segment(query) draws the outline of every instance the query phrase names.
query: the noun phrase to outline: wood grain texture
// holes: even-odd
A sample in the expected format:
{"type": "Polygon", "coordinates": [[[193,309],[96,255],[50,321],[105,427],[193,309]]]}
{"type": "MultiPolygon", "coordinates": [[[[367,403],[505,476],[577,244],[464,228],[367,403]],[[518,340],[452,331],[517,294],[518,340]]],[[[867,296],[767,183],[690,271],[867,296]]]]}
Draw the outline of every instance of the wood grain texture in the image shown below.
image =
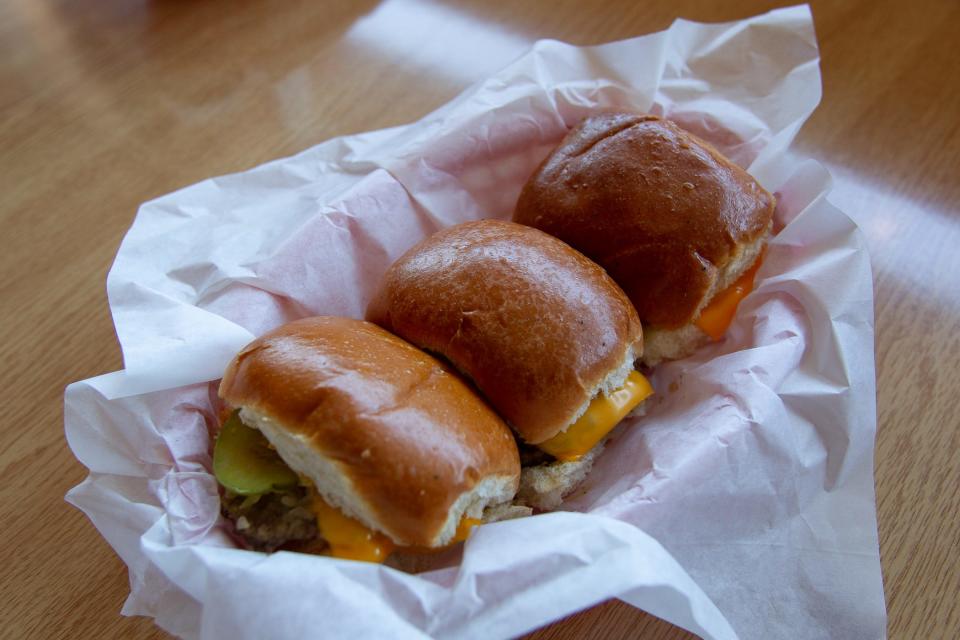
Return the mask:
{"type": "MultiPolygon", "coordinates": [[[[513,3],[413,0],[305,2],[148,0],[50,1],[10,0],[0,5],[0,220],[6,242],[2,258],[2,386],[8,398],[0,439],[0,528],[6,560],[1,571],[3,637],[81,638],[166,637],[149,620],[119,616],[128,588],[126,568],[87,520],[62,499],[86,474],[65,445],[61,396],[67,383],[123,367],[103,291],[107,270],[139,203],[208,177],[244,169],[340,135],[414,121],[523,52],[534,39],[549,37],[584,45],[659,31],[678,16],[709,22],[742,18],[787,3],[744,0],[722,3],[694,0],[610,1],[597,8],[569,0],[513,3]]],[[[832,199],[859,222],[868,240],[875,274],[879,427],[876,462],[880,538],[891,638],[946,637],[960,627],[960,425],[953,403],[960,387],[960,87],[955,51],[960,4],[949,0],[921,0],[908,6],[889,0],[813,1],[812,5],[822,54],[825,97],[797,140],[798,151],[826,162],[837,178],[832,199]]],[[[534,638],[683,638],[690,634],[614,601],[537,631],[534,638]]]]}

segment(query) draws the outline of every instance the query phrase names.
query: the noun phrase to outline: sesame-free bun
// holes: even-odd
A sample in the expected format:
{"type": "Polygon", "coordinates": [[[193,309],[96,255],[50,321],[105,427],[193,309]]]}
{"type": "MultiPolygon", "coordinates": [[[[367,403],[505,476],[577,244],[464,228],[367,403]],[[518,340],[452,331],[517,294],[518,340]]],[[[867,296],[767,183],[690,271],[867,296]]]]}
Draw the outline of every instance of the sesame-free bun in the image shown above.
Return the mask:
{"type": "Polygon", "coordinates": [[[541,443],[567,428],[584,410],[594,396],[621,386],[643,348],[640,322],[628,299],[603,269],[561,241],[535,229],[504,221],[484,220],[457,225],[438,232],[407,252],[387,270],[379,291],[367,311],[367,318],[422,348],[443,356],[473,381],[494,408],[529,444],[541,443]]]}
{"type": "Polygon", "coordinates": [[[707,143],[670,122],[655,116],[619,113],[589,117],[572,130],[529,179],[520,194],[513,221],[533,226],[565,241],[604,267],[630,297],[647,332],[647,362],[662,349],[678,349],[672,342],[693,342],[706,335],[684,331],[714,295],[735,281],[757,259],[770,232],[775,199],[750,176],[707,143]]]}
{"type": "Polygon", "coordinates": [[[255,340],[241,351],[228,366],[219,390],[225,402],[240,409],[241,420],[262,432],[290,468],[311,480],[319,494],[330,504],[374,530],[382,532],[399,545],[433,547],[448,543],[463,516],[479,517],[485,507],[510,501],[518,488],[519,456],[510,430],[457,374],[439,361],[371,323],[347,318],[313,317],[286,324],[255,340]]]}

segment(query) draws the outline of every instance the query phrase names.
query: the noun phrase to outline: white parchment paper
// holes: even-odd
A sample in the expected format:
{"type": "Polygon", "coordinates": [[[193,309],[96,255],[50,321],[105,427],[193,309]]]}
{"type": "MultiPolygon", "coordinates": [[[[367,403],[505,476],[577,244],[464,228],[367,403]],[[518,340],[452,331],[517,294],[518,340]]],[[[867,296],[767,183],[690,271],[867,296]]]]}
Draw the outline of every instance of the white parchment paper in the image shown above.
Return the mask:
{"type": "Polygon", "coordinates": [[[67,498],[86,513],[129,567],[131,593],[123,613],[150,615],[167,631],[190,638],[419,637],[489,638],[514,636],[614,596],[707,638],[882,638],[886,635],[872,474],[875,414],[871,275],[862,237],[848,218],[825,200],[830,178],[820,165],[788,156],[786,147],[820,99],[817,46],[808,9],[798,6],[732,24],[708,25],[677,21],[666,32],[583,49],[549,40],[417,123],[334,140],[240,174],[212,179],[142,205],[109,275],[108,292],[126,369],[69,386],[66,393],[66,432],[71,448],[91,473],[67,498]],[[219,528],[216,486],[209,470],[206,420],[211,418],[210,386],[235,352],[255,336],[287,320],[318,313],[361,317],[384,269],[408,247],[442,226],[483,217],[508,218],[524,180],[569,127],[595,110],[615,108],[663,113],[713,142],[778,195],[777,230],[753,293],[745,300],[726,339],[655,371],[656,396],[646,417],[624,426],[565,511],[475,529],[457,566],[412,576],[380,566],[286,553],[267,555],[235,549],[219,528]]]}

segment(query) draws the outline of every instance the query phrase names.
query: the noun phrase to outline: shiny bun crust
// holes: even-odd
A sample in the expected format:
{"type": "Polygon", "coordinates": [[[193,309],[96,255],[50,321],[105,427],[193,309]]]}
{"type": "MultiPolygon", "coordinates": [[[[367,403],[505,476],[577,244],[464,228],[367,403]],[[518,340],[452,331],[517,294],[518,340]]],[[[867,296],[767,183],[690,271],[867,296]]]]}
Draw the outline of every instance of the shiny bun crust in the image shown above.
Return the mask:
{"type": "Polygon", "coordinates": [[[446,358],[473,381],[494,407],[528,443],[537,444],[563,430],[579,415],[610,373],[628,365],[643,352],[640,322],[624,293],[602,269],[566,244],[537,230],[505,221],[484,220],[461,224],[436,233],[406,253],[386,273],[380,291],[368,309],[367,318],[419,346],[446,358]]]}
{"type": "Polygon", "coordinates": [[[343,318],[317,317],[291,322],[259,338],[242,350],[228,366],[220,387],[220,396],[230,405],[242,408],[240,416],[261,429],[293,469],[313,479],[318,491],[329,502],[404,545],[435,546],[448,541],[465,511],[479,514],[486,505],[510,500],[518,487],[519,467],[518,449],[508,428],[458,375],[437,360],[369,322],[343,318]]]}
{"type": "Polygon", "coordinates": [[[650,115],[604,114],[586,119],[573,129],[531,177],[521,192],[513,219],[560,238],[603,266],[627,293],[645,325],[676,329],[694,320],[713,294],[740,274],[726,272],[727,266],[736,264],[739,271],[747,269],[754,260],[739,260],[769,233],[775,201],[750,175],[721,155],[713,147],[670,122],[650,115]]]}

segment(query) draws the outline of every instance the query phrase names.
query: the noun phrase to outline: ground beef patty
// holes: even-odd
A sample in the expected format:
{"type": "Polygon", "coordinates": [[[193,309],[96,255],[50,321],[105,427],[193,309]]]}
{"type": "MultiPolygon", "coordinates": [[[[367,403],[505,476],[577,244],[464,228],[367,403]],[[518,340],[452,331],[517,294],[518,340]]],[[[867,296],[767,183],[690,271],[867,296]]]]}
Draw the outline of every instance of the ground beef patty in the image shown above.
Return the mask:
{"type": "Polygon", "coordinates": [[[516,439],[521,462],[521,467],[531,467],[556,462],[556,458],[552,455],[544,451],[533,445],[528,444],[518,437],[516,439]]]}
{"type": "Polygon", "coordinates": [[[311,495],[305,487],[299,486],[287,491],[250,496],[244,496],[225,490],[221,500],[223,514],[235,523],[235,531],[252,549],[271,552],[287,544],[299,544],[315,542],[318,537],[316,518],[310,507],[311,495]]]}

